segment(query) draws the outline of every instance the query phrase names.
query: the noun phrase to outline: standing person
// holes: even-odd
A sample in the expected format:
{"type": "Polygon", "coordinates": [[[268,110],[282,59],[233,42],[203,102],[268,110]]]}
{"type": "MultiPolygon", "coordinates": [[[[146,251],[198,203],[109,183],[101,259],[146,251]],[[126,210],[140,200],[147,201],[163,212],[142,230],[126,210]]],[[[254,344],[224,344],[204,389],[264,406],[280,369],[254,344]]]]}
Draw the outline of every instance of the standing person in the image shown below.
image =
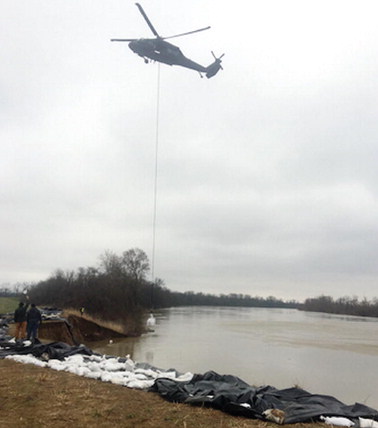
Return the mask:
{"type": "Polygon", "coordinates": [[[26,314],[29,304],[26,304],[26,305],[22,302],[20,302],[18,308],[15,310],[14,315],[14,319],[16,326],[15,336],[16,340],[21,340],[25,339],[26,335],[27,319],[27,314],[26,314]]]}
{"type": "Polygon", "coordinates": [[[30,310],[28,312],[26,317],[27,321],[27,339],[32,341],[34,343],[35,339],[37,339],[38,335],[38,330],[39,326],[42,321],[42,318],[41,313],[36,307],[34,303],[32,303],[31,306],[30,310]]]}

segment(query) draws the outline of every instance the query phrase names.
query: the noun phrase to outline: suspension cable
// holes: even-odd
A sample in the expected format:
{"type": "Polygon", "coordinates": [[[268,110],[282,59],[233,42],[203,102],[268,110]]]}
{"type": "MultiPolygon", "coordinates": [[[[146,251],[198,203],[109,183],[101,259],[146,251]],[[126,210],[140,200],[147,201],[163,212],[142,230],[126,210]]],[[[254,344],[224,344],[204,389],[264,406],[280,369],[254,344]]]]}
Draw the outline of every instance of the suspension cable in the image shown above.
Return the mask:
{"type": "Polygon", "coordinates": [[[159,124],[160,102],[160,63],[158,63],[157,80],[157,90],[156,113],[156,117],[155,140],[155,163],[154,186],[153,216],[152,233],[152,246],[151,269],[151,278],[154,282],[155,260],[156,234],[156,226],[157,208],[158,174],[158,159],[159,137],[159,124]]]}

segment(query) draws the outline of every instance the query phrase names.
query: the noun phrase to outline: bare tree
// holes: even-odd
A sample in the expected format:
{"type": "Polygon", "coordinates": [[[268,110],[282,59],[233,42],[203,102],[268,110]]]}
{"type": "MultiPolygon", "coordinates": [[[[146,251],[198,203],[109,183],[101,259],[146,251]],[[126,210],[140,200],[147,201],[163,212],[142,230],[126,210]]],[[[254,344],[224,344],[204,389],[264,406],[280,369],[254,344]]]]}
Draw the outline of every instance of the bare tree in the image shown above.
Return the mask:
{"type": "Polygon", "coordinates": [[[119,276],[122,274],[123,270],[123,265],[122,258],[117,255],[114,253],[108,250],[106,250],[100,257],[100,268],[104,273],[113,277],[119,276]]]}
{"type": "Polygon", "coordinates": [[[133,278],[139,281],[145,279],[150,269],[148,257],[144,251],[138,248],[134,248],[123,252],[122,261],[123,266],[127,274],[133,278]]]}

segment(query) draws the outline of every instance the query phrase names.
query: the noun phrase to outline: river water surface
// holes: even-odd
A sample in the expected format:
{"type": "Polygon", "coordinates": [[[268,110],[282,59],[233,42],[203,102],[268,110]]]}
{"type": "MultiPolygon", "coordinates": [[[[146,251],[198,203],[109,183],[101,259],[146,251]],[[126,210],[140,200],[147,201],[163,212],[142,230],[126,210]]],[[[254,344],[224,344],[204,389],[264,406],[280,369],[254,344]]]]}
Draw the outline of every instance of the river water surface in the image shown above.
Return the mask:
{"type": "Polygon", "coordinates": [[[324,314],[285,309],[206,307],[185,307],[167,309],[154,313],[156,320],[154,331],[141,337],[116,340],[111,344],[100,343],[93,347],[95,351],[114,356],[124,356],[128,354],[136,362],[146,362],[163,369],[174,368],[182,372],[203,373],[211,369],[221,374],[230,374],[238,376],[252,385],[260,386],[269,384],[278,388],[285,388],[297,385],[311,392],[334,396],[347,404],[361,402],[378,410],[378,319],[324,314]]]}

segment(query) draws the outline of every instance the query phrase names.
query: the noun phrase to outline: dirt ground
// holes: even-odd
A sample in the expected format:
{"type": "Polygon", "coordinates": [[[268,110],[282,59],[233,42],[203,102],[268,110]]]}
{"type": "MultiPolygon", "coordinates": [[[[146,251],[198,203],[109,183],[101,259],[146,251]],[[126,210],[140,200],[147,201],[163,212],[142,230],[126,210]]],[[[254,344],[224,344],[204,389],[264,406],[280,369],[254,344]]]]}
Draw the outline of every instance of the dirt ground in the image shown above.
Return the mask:
{"type": "MultiPolygon", "coordinates": [[[[155,393],[129,389],[124,387],[85,378],[72,374],[15,362],[4,358],[0,363],[0,426],[5,428],[70,427],[84,428],[89,427],[141,427],[168,428],[172,427],[191,428],[219,427],[224,428],[278,428],[277,424],[235,417],[213,409],[189,406],[184,404],[176,404],[168,402],[155,393]]],[[[294,424],[295,428],[320,428],[324,424],[294,424]]]]}

